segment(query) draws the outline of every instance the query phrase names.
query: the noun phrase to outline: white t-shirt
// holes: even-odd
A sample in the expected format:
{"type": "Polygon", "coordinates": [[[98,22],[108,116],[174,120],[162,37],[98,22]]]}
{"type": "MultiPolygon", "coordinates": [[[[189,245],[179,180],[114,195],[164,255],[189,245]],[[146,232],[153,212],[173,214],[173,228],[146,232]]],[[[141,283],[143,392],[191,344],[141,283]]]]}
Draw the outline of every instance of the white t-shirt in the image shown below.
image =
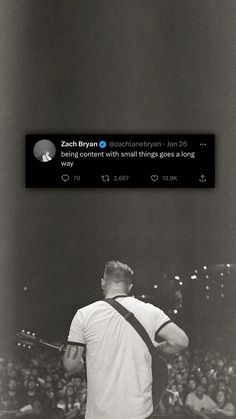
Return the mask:
{"type": "MultiPolygon", "coordinates": [[[[86,350],[88,390],[86,413],[85,419],[145,419],[152,413],[153,409],[151,387],[152,380],[151,365],[151,355],[145,343],[132,326],[112,307],[104,301],[98,301],[77,311],[72,321],[69,334],[68,341],[86,344],[86,350]]],[[[150,304],[145,303],[132,297],[120,297],[116,300],[134,314],[148,332],[155,345],[158,345],[154,340],[155,333],[162,326],[170,321],[168,316],[160,309],[150,304]]]]}
{"type": "Polygon", "coordinates": [[[209,413],[213,410],[213,412],[216,408],[216,403],[208,396],[204,394],[202,398],[201,399],[196,396],[194,392],[192,392],[188,394],[185,404],[195,411],[198,412],[199,412],[202,410],[209,413]]]}

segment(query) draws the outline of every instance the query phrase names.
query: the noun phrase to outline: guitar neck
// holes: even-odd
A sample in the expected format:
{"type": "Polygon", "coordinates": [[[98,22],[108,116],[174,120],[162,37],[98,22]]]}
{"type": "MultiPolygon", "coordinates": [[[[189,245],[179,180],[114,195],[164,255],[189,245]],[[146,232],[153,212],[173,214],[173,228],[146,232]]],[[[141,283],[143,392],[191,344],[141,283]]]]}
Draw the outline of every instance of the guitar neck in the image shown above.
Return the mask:
{"type": "Polygon", "coordinates": [[[56,345],[43,340],[44,339],[40,339],[39,338],[38,343],[44,346],[49,347],[55,349],[59,351],[62,351],[63,349],[63,345],[56,345]]]}
{"type": "Polygon", "coordinates": [[[23,331],[17,333],[17,337],[18,345],[19,346],[27,347],[29,349],[36,345],[39,345],[56,350],[60,352],[64,352],[65,350],[66,345],[64,344],[55,344],[42,339],[36,337],[35,333],[30,333],[29,331],[21,330],[23,331]]]}

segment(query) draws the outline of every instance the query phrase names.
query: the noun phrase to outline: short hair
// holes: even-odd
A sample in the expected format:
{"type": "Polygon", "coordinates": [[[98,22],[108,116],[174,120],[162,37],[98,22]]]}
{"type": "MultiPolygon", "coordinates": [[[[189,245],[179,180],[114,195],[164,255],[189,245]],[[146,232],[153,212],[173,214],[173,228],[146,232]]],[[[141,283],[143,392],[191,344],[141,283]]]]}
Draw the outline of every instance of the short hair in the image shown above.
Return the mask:
{"type": "Polygon", "coordinates": [[[104,275],[104,279],[113,282],[118,283],[122,282],[131,284],[133,279],[133,275],[134,273],[133,271],[128,265],[121,262],[112,260],[113,261],[108,261],[105,266],[104,275]]]}

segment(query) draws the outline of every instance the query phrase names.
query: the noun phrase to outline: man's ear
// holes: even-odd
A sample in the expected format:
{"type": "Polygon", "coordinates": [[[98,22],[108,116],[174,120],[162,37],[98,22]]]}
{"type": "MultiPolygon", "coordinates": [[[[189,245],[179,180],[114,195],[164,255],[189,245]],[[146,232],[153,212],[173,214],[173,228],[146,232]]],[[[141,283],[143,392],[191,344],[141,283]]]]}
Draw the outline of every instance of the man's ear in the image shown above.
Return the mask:
{"type": "Polygon", "coordinates": [[[130,284],[128,290],[129,288],[129,294],[133,286],[133,283],[130,284]]]}
{"type": "Polygon", "coordinates": [[[101,278],[101,288],[104,289],[105,287],[105,283],[104,278],[101,278]]]}

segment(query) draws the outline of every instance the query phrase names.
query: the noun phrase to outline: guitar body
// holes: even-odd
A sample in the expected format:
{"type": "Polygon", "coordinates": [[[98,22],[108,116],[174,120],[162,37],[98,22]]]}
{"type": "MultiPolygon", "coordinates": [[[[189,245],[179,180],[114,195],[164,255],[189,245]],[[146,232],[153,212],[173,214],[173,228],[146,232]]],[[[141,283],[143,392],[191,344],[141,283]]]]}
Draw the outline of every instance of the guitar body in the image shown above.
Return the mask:
{"type": "Polygon", "coordinates": [[[152,355],[152,374],[153,378],[152,385],[153,407],[154,411],[155,411],[159,404],[165,391],[166,391],[168,383],[168,367],[164,359],[158,355],[156,355],[158,354],[152,355]]]}

